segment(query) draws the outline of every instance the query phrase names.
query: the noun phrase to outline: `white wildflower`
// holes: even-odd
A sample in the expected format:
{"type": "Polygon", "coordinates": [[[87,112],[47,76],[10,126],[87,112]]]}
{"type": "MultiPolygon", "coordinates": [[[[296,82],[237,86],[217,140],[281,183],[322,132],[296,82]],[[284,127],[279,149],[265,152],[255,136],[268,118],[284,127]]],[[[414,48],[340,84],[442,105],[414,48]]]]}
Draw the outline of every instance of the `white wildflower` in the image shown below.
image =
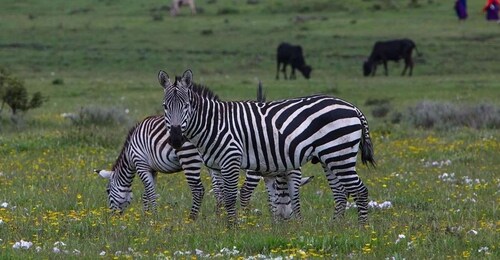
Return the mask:
{"type": "Polygon", "coordinates": [[[181,251],[177,251],[173,253],[175,254],[173,255],[189,255],[192,253],[189,251],[183,251],[185,252],[181,251]]]}
{"type": "Polygon", "coordinates": [[[411,241],[407,243],[407,249],[409,250],[413,248],[414,248],[414,244],[413,246],[414,241],[411,241]]]}
{"type": "Polygon", "coordinates": [[[379,208],[383,209],[386,208],[390,208],[392,207],[392,203],[389,201],[386,201],[382,202],[380,205],[379,203],[379,208]]]}
{"type": "Polygon", "coordinates": [[[4,224],[4,222],[1,218],[0,221],[0,225],[4,224]]]}
{"type": "Polygon", "coordinates": [[[0,204],[0,207],[7,208],[9,204],[6,202],[2,202],[4,203],[0,204]]]}
{"type": "Polygon", "coordinates": [[[196,249],[195,250],[195,254],[198,255],[202,255],[204,252],[202,250],[196,249]]]}
{"type": "Polygon", "coordinates": [[[60,116],[67,119],[77,119],[78,116],[76,114],[72,113],[61,113],[60,116]]]}
{"type": "Polygon", "coordinates": [[[469,231],[468,230],[468,234],[470,234],[477,235],[478,233],[479,232],[473,229],[469,231]]]}
{"type": "Polygon", "coordinates": [[[99,255],[101,256],[105,256],[106,254],[106,252],[105,251],[101,251],[99,255]]]}
{"type": "Polygon", "coordinates": [[[239,254],[239,252],[236,248],[234,245],[232,250],[227,248],[224,248],[220,250],[220,253],[227,255],[235,255],[239,254]]]}
{"type": "Polygon", "coordinates": [[[59,248],[55,247],[53,247],[53,251],[52,249],[53,253],[57,253],[56,254],[61,252],[61,250],[59,248]]]}
{"type": "Polygon", "coordinates": [[[35,248],[36,253],[37,252],[41,252],[42,251],[42,247],[38,246],[35,248]]]}
{"type": "Polygon", "coordinates": [[[115,256],[120,256],[122,253],[122,251],[116,251],[115,254],[115,256]]]}
{"type": "Polygon", "coordinates": [[[76,255],[80,255],[81,253],[79,250],[75,249],[74,249],[72,253],[76,255]]]}
{"type": "Polygon", "coordinates": [[[28,241],[21,240],[21,241],[15,243],[13,246],[14,249],[29,249],[33,244],[32,242],[28,241]]]}
{"type": "Polygon", "coordinates": [[[56,241],[54,244],[54,246],[63,246],[63,247],[67,245],[63,242],[61,241],[56,241]]]}
{"type": "Polygon", "coordinates": [[[395,242],[396,244],[400,242],[401,240],[406,238],[407,237],[403,234],[399,234],[397,240],[395,242]]]}
{"type": "Polygon", "coordinates": [[[478,249],[478,251],[479,253],[484,252],[486,252],[484,253],[488,252],[489,248],[487,247],[482,247],[478,249]]]}

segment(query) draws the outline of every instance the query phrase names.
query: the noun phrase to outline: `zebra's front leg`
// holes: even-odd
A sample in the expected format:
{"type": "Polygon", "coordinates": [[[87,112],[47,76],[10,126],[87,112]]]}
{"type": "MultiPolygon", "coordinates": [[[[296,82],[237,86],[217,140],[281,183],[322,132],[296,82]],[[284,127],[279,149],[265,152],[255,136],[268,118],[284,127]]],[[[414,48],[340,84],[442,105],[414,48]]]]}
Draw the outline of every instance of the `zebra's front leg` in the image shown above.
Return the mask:
{"type": "Polygon", "coordinates": [[[155,189],[155,180],[156,172],[152,172],[149,170],[142,170],[138,169],[138,174],[144,186],[144,192],[142,196],[143,208],[145,212],[156,212],[157,203],[156,202],[157,195],[155,189]]]}
{"type": "Polygon", "coordinates": [[[197,218],[201,205],[204,196],[205,190],[203,185],[201,181],[199,172],[196,172],[192,173],[188,171],[185,171],[185,173],[186,179],[191,191],[192,197],[192,205],[189,216],[189,219],[194,220],[197,218]]]}
{"type": "Polygon", "coordinates": [[[335,202],[335,206],[334,219],[341,219],[344,217],[346,209],[347,201],[347,194],[345,188],[341,184],[335,174],[331,172],[328,172],[326,177],[327,177],[328,182],[333,194],[333,197],[335,202]]]}
{"type": "Polygon", "coordinates": [[[216,214],[219,215],[222,213],[223,205],[224,205],[223,190],[222,192],[223,186],[223,181],[221,176],[220,171],[218,171],[210,169],[209,172],[211,176],[212,187],[213,191],[216,201],[216,214]]]}
{"type": "Polygon", "coordinates": [[[301,185],[301,171],[302,170],[298,169],[297,170],[293,170],[287,173],[287,182],[288,190],[290,195],[292,211],[292,216],[298,219],[302,219],[300,200],[299,189],[301,185]]]}
{"type": "Polygon", "coordinates": [[[262,177],[256,175],[256,172],[248,171],[246,173],[246,178],[244,183],[240,190],[240,204],[242,209],[244,210],[248,210],[249,208],[250,200],[253,193],[255,189],[259,183],[262,177]]]}
{"type": "Polygon", "coordinates": [[[221,171],[222,176],[224,185],[223,186],[224,202],[228,217],[228,226],[232,227],[237,225],[237,215],[236,206],[237,196],[238,190],[237,190],[239,175],[239,168],[240,168],[239,164],[233,164],[229,167],[224,167],[221,171]]]}

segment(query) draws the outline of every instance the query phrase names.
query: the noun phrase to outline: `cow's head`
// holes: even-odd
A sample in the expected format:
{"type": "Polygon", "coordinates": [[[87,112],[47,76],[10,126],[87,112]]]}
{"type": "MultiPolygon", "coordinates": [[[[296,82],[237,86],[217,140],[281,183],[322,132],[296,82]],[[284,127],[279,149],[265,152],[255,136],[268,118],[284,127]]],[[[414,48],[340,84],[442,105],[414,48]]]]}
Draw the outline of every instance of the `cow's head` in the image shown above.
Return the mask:
{"type": "Polygon", "coordinates": [[[312,71],[312,67],[308,65],[304,65],[301,69],[302,70],[300,70],[303,76],[307,79],[309,79],[312,71]]]}
{"type": "Polygon", "coordinates": [[[364,76],[369,76],[372,72],[372,62],[371,62],[367,60],[363,63],[363,72],[364,76]]]}

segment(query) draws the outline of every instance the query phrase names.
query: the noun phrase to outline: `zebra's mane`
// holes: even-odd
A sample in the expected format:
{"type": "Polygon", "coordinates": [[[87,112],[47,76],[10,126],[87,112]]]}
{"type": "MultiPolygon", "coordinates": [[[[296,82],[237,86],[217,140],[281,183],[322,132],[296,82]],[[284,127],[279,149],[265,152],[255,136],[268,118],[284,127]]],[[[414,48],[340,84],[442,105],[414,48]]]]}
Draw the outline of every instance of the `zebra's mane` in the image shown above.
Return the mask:
{"type": "Polygon", "coordinates": [[[200,84],[194,83],[193,83],[190,88],[193,92],[201,96],[202,97],[207,98],[213,100],[220,100],[218,96],[211,90],[206,86],[200,84]]]}
{"type": "Polygon", "coordinates": [[[112,167],[112,171],[115,171],[116,169],[116,168],[120,167],[120,163],[123,163],[124,157],[126,156],[126,152],[130,144],[130,140],[132,135],[140,123],[140,122],[131,127],[131,128],[128,133],[121,151],[117,159],[113,165],[112,167]]]}

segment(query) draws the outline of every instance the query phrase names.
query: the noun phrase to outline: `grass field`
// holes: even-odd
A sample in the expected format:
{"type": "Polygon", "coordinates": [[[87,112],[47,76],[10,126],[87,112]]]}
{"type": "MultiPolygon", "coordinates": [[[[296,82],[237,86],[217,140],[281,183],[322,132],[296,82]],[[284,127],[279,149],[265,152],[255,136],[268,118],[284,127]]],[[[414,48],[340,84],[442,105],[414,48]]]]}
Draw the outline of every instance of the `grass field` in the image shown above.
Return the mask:
{"type": "MultiPolygon", "coordinates": [[[[321,0],[262,0],[255,4],[234,0],[196,1],[200,12],[194,16],[184,7],[178,17],[170,17],[166,8],[171,1],[93,0],[14,1],[3,0],[0,9],[0,65],[22,80],[30,93],[39,91],[50,99],[40,108],[28,111],[18,123],[11,122],[9,109],[5,107],[0,115],[0,259],[50,258],[209,258],[349,258],[388,259],[500,258],[500,144],[498,128],[451,127],[423,129],[410,123],[408,109],[423,101],[454,104],[459,107],[487,104],[498,108],[500,104],[500,62],[497,55],[500,44],[500,25],[486,21],[480,11],[484,1],[469,1],[469,19],[461,23],[455,18],[451,1],[419,0],[417,6],[409,5],[410,1],[360,0],[341,1],[321,0]],[[391,208],[371,208],[368,227],[357,226],[356,210],[352,207],[342,222],[333,220],[333,199],[320,166],[309,164],[302,169],[305,176],[315,176],[314,181],[301,189],[303,220],[274,223],[268,211],[263,185],[259,186],[252,203],[252,212],[240,212],[240,227],[233,230],[216,214],[214,194],[206,193],[199,220],[187,220],[191,199],[183,174],[160,175],[158,180],[159,210],[155,216],[143,212],[140,198],[143,188],[139,180],[134,181],[135,199],[122,217],[111,216],[107,210],[106,181],[93,174],[93,168],[110,168],[119,153],[129,128],[144,117],[161,112],[162,90],[157,81],[157,73],[162,68],[172,76],[192,68],[195,81],[207,85],[224,100],[254,100],[258,81],[262,80],[268,100],[322,93],[338,96],[355,104],[367,115],[374,140],[377,168],[358,167],[358,173],[370,191],[370,200],[380,203],[391,202],[391,208]],[[403,62],[389,64],[389,77],[383,76],[380,67],[376,78],[362,77],[361,66],[375,41],[404,37],[413,38],[423,55],[415,58],[414,77],[401,77],[403,62]],[[303,45],[306,62],[313,67],[312,78],[306,81],[299,75],[296,81],[275,80],[275,53],[277,45],[283,41],[303,45]],[[60,114],[73,113],[89,107],[104,111],[116,111],[127,119],[119,123],[75,125],[60,114]],[[388,116],[374,116],[375,107],[369,100],[390,100],[388,116]],[[21,240],[31,242],[29,249],[16,248],[21,240]],[[398,124],[392,118],[396,114],[403,115],[398,124]]],[[[203,170],[205,189],[210,190],[208,174],[203,170]]]]}

